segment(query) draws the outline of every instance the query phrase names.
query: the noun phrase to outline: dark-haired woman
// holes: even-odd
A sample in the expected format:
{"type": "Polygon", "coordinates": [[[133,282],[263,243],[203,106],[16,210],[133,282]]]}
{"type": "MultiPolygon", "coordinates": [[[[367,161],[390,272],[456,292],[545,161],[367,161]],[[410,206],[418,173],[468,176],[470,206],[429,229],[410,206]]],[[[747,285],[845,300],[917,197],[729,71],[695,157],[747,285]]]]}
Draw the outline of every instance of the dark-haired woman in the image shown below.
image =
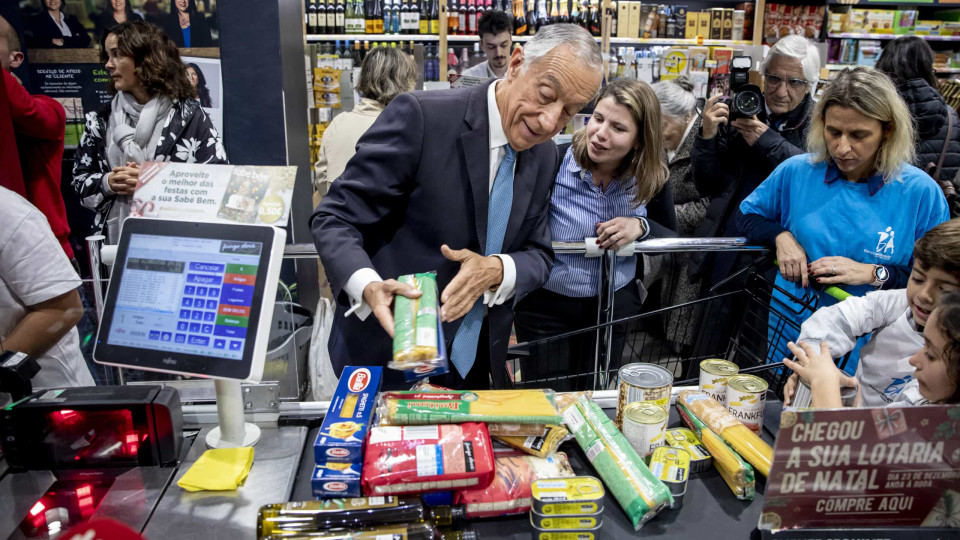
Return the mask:
{"type": "Polygon", "coordinates": [[[89,35],[75,16],[63,12],[64,0],[42,0],[44,10],[32,19],[29,30],[32,35],[29,41],[29,48],[84,48],[89,47],[91,40],[89,35]]]}
{"type": "Polygon", "coordinates": [[[130,0],[105,0],[103,8],[94,21],[95,25],[95,37],[100,38],[105,31],[121,23],[129,21],[131,22],[142,20],[142,17],[133,11],[130,0]]]}
{"type": "Polygon", "coordinates": [[[73,183],[83,205],[96,211],[95,225],[106,234],[108,243],[117,243],[121,223],[128,217],[142,161],[165,161],[208,164],[226,163],[226,156],[219,136],[197,99],[175,45],[159,28],[143,21],[123,23],[114,27],[103,38],[100,57],[111,77],[108,89],[114,96],[107,110],[87,114],[85,131],[77,151],[73,183]]]}
{"type": "Polygon", "coordinates": [[[171,4],[170,13],[164,20],[163,29],[178,47],[212,47],[214,44],[209,26],[204,15],[198,12],[195,0],[173,0],[171,4]]]}
{"type": "MultiPolygon", "coordinates": [[[[957,176],[960,165],[960,123],[957,112],[945,102],[939,90],[939,85],[933,66],[934,54],[928,43],[917,36],[907,36],[891,41],[884,49],[875,67],[889,76],[897,86],[898,92],[906,104],[916,125],[915,157],[912,164],[934,176],[937,164],[946,144],[942,167],[936,179],[953,182],[955,191],[960,187],[957,176]],[[952,117],[952,130],[948,131],[952,117]]],[[[948,200],[951,207],[951,216],[958,217],[958,200],[948,200]]]]}
{"type": "Polygon", "coordinates": [[[207,87],[204,75],[202,71],[196,63],[189,63],[187,66],[187,75],[190,82],[196,91],[198,100],[200,101],[202,107],[209,108],[213,107],[209,89],[207,87]]]}

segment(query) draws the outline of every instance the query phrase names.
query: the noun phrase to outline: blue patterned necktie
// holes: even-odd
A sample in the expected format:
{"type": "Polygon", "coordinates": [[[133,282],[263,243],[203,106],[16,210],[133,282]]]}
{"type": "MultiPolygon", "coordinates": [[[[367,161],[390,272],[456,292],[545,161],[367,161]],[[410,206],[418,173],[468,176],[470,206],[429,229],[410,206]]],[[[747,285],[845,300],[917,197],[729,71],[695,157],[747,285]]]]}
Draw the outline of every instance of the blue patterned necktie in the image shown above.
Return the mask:
{"type": "MultiPolygon", "coordinates": [[[[506,154],[498,169],[489,198],[486,243],[484,255],[488,256],[501,252],[507,225],[512,207],[514,171],[513,165],[516,159],[516,152],[509,144],[504,146],[506,154]]],[[[451,350],[451,360],[461,377],[465,379],[475,362],[479,337],[484,315],[483,295],[481,296],[465,316],[455,336],[451,350]]]]}

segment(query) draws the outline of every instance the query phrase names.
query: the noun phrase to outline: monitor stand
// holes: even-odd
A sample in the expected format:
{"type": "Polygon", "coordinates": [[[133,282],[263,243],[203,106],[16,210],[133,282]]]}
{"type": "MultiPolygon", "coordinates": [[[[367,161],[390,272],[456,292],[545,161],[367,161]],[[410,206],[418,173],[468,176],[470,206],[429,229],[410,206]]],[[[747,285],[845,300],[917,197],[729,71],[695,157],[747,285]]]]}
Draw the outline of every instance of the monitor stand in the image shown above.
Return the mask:
{"type": "Polygon", "coordinates": [[[214,379],[219,426],[211,430],[206,437],[206,444],[208,448],[225,448],[248,447],[256,445],[261,436],[261,429],[254,424],[245,422],[244,415],[244,408],[240,381],[214,379]]]}

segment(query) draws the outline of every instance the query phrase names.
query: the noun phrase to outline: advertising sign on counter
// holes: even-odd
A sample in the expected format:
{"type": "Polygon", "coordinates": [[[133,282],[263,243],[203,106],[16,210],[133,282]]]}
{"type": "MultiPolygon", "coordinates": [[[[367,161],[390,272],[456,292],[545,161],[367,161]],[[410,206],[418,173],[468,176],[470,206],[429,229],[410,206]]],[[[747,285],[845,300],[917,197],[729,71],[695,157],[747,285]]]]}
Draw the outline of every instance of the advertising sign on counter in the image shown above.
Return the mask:
{"type": "Polygon", "coordinates": [[[143,163],[130,214],[136,216],[193,221],[211,221],[268,224],[283,227],[288,220],[296,172],[296,166],[258,166],[204,165],[181,163],[149,162],[143,163]]]}
{"type": "Polygon", "coordinates": [[[760,525],[761,530],[887,528],[887,539],[898,528],[960,528],[960,405],[891,408],[794,411],[783,412],[760,525]]]}

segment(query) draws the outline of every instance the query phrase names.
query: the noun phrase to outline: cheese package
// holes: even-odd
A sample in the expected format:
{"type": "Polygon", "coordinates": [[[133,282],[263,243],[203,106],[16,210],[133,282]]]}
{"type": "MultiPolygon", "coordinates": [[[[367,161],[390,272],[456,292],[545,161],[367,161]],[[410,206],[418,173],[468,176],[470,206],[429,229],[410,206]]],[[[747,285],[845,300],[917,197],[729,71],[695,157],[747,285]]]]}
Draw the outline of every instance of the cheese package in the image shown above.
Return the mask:
{"type": "Polygon", "coordinates": [[[700,439],[712,458],[713,465],[738,499],[745,500],[753,500],[755,495],[755,477],[753,468],[747,463],[717,435],[699,419],[679,402],[676,406],[682,420],[700,439]]]}
{"type": "Polygon", "coordinates": [[[404,372],[407,381],[411,381],[447,373],[449,369],[446,354],[442,329],[439,319],[438,290],[435,273],[421,273],[413,275],[403,275],[398,278],[399,282],[412,286],[421,292],[421,297],[412,299],[398,294],[394,301],[394,331],[392,360],[387,367],[404,372]]]}
{"type": "Polygon", "coordinates": [[[361,497],[361,483],[360,464],[355,464],[332,462],[324,462],[316,465],[311,481],[312,493],[316,498],[361,497]]]}
{"type": "Polygon", "coordinates": [[[556,451],[559,446],[566,438],[569,434],[568,430],[562,426],[554,425],[549,425],[544,432],[536,436],[493,436],[496,440],[508,445],[511,447],[536,457],[543,458],[556,451]]]}
{"type": "Polygon", "coordinates": [[[486,391],[474,391],[386,392],[381,395],[381,417],[390,425],[446,424],[468,422],[487,422],[529,424],[558,424],[562,421],[555,405],[553,390],[490,390],[486,391]]]}
{"type": "Polygon", "coordinates": [[[574,477],[574,472],[566,455],[562,453],[552,453],[540,458],[513,452],[504,454],[498,452],[495,456],[495,478],[489,486],[482,488],[471,488],[458,491],[455,496],[455,504],[464,504],[468,518],[482,518],[527,513],[531,507],[531,483],[536,480],[547,478],[574,477]]]}
{"type": "Polygon", "coordinates": [[[684,391],[678,396],[677,403],[681,404],[728,444],[761,474],[768,477],[773,455],[772,447],[741,422],[725,408],[707,394],[700,391],[684,391]]]}
{"type": "Polygon", "coordinates": [[[323,421],[314,446],[315,462],[320,463],[329,461],[358,464],[362,462],[363,444],[371,419],[376,408],[375,399],[380,387],[382,372],[382,367],[364,367],[346,366],[342,373],[335,393],[323,421]]]}
{"type": "Polygon", "coordinates": [[[627,515],[636,530],[640,529],[643,524],[669,505],[673,505],[673,498],[667,486],[653,475],[642,459],[633,449],[627,440],[597,404],[585,398],[581,398],[573,405],[565,409],[563,414],[565,422],[589,460],[627,515]]]}
{"type": "Polygon", "coordinates": [[[387,426],[372,428],[366,450],[362,475],[364,493],[370,496],[379,495],[443,491],[460,488],[488,486],[494,477],[494,469],[492,444],[485,425],[481,423],[466,423],[457,425],[387,426]]]}

